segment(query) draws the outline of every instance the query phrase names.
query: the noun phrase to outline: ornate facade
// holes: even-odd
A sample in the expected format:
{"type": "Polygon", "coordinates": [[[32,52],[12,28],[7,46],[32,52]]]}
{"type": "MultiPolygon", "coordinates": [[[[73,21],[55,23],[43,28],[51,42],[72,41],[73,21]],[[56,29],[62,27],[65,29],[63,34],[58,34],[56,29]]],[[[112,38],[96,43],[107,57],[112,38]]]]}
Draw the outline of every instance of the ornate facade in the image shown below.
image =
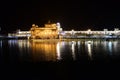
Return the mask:
{"type": "Polygon", "coordinates": [[[59,33],[62,29],[61,27],[60,29],[60,24],[58,23],[54,24],[56,23],[52,23],[48,22],[50,23],[45,24],[45,27],[38,27],[38,25],[33,24],[31,30],[30,28],[31,33],[31,37],[29,38],[34,39],[55,39],[59,38],[59,33]]]}

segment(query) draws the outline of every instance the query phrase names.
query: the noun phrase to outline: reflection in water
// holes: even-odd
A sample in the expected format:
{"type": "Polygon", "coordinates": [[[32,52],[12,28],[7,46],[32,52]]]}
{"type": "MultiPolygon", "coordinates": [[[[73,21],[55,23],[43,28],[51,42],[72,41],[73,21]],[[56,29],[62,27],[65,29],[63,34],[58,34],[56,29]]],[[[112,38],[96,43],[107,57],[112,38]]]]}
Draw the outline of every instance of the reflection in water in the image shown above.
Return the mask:
{"type": "Polygon", "coordinates": [[[74,61],[75,59],[75,43],[77,42],[73,41],[72,42],[72,55],[74,61]]]}
{"type": "Polygon", "coordinates": [[[120,47],[118,46],[119,44],[119,42],[118,41],[114,41],[113,44],[113,49],[115,52],[116,53],[120,53],[118,51],[120,50],[118,50],[120,47]]]}
{"type": "Polygon", "coordinates": [[[113,53],[113,43],[115,42],[111,41],[104,41],[100,44],[102,45],[101,48],[105,49],[102,51],[106,51],[104,52],[106,56],[108,53],[108,55],[112,55],[113,53]],[[106,55],[106,53],[107,53],[107,54],[106,55]]]}
{"type": "Polygon", "coordinates": [[[57,49],[57,59],[60,60],[62,59],[61,56],[60,48],[61,46],[60,42],[58,42],[56,47],[57,49]]]}
{"type": "Polygon", "coordinates": [[[26,40],[18,40],[19,49],[20,48],[26,47],[29,48],[30,46],[30,42],[26,40]]]}
{"type": "Polygon", "coordinates": [[[0,40],[0,54],[2,54],[2,40],[0,40]]]}
{"type": "Polygon", "coordinates": [[[111,56],[112,54],[112,43],[111,40],[108,44],[108,48],[111,56]]]}
{"type": "Polygon", "coordinates": [[[32,51],[32,56],[34,60],[35,61],[39,61],[37,60],[44,61],[56,61],[57,60],[56,49],[56,43],[54,42],[33,42],[32,45],[32,49],[33,53],[32,51]]]}
{"type": "Polygon", "coordinates": [[[31,46],[29,41],[27,40],[19,40],[17,41],[20,53],[19,55],[22,56],[26,55],[30,55],[31,50],[31,46]]]}
{"type": "Polygon", "coordinates": [[[12,47],[16,45],[17,41],[18,40],[9,40],[8,42],[10,47],[12,47]]]}
{"type": "Polygon", "coordinates": [[[88,54],[91,59],[92,59],[92,55],[91,44],[87,44],[88,50],[88,54]]]}
{"type": "Polygon", "coordinates": [[[16,60],[16,55],[18,60],[18,57],[20,61],[30,61],[35,62],[44,61],[48,61],[69,60],[79,60],[83,58],[88,59],[88,55],[89,56],[91,61],[91,59],[93,60],[97,58],[104,58],[108,57],[109,54],[111,57],[113,53],[115,57],[120,55],[120,49],[119,41],[102,41],[98,40],[92,41],[88,43],[89,42],[85,40],[73,41],[62,41],[58,42],[54,41],[50,42],[42,41],[44,42],[32,42],[28,40],[9,40],[7,41],[0,41],[0,52],[2,55],[5,51],[3,50],[6,50],[11,56],[10,60],[11,59],[15,58],[16,60]],[[8,44],[5,43],[7,42],[8,44]],[[5,46],[7,45],[8,47],[5,46]],[[93,52],[94,50],[94,54],[93,52]]]}
{"type": "Polygon", "coordinates": [[[0,48],[2,48],[2,40],[0,40],[0,48]]]}

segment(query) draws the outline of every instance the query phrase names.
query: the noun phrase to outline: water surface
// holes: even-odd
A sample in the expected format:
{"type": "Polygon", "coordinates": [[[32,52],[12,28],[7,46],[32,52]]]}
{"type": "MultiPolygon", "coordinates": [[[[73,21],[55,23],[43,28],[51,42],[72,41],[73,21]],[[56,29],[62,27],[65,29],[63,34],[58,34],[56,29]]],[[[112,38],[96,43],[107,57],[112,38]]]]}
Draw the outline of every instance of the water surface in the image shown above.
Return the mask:
{"type": "Polygon", "coordinates": [[[112,40],[108,41],[102,40],[89,40],[67,41],[50,41],[38,42],[34,42],[27,40],[0,40],[0,56],[1,62],[7,61],[10,62],[34,62],[51,61],[55,61],[53,62],[62,61],[83,61],[88,60],[86,61],[103,60],[108,61],[112,59],[114,60],[119,58],[120,54],[120,41],[118,40],[112,40]]]}
{"type": "Polygon", "coordinates": [[[0,68],[1,80],[9,78],[9,79],[13,80],[47,80],[72,80],[76,80],[80,79],[85,80],[91,79],[92,80],[96,80],[101,79],[99,80],[115,78],[113,79],[115,79],[119,78],[120,66],[119,67],[120,61],[120,41],[118,40],[111,40],[107,41],[103,40],[93,40],[85,39],[87,40],[83,40],[57,41],[48,41],[32,42],[28,40],[0,40],[0,68]]]}

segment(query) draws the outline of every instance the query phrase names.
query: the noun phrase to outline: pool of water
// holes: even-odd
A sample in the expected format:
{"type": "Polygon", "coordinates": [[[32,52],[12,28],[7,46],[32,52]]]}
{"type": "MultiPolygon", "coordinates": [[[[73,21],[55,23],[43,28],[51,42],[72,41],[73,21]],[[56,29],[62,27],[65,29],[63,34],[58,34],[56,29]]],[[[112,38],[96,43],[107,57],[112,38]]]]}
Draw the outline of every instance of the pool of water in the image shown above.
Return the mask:
{"type": "Polygon", "coordinates": [[[1,78],[7,79],[8,77],[13,80],[13,79],[18,80],[24,79],[35,80],[43,79],[43,80],[47,79],[47,80],[51,79],[56,80],[70,80],[70,79],[74,80],[83,79],[83,80],[88,79],[95,79],[93,80],[100,79],[105,79],[114,78],[114,79],[118,78],[120,69],[119,63],[120,65],[120,41],[118,40],[111,40],[107,41],[103,40],[90,40],[86,39],[88,40],[80,40],[74,41],[76,40],[64,41],[45,41],[41,42],[37,41],[38,42],[32,42],[28,40],[0,40],[0,68],[1,78]]]}

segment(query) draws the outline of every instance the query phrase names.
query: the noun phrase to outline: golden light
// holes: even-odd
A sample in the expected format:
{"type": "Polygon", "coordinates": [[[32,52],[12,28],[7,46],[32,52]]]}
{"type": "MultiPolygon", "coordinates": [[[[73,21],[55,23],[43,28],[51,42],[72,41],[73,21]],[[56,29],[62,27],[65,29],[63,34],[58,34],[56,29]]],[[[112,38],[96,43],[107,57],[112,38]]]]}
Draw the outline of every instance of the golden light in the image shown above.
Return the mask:
{"type": "Polygon", "coordinates": [[[36,39],[38,38],[39,40],[39,38],[44,39],[50,39],[51,37],[49,36],[52,36],[52,38],[57,38],[58,37],[58,33],[59,29],[56,28],[59,26],[59,23],[57,27],[57,24],[54,24],[48,23],[50,24],[45,24],[44,28],[42,27],[38,27],[38,25],[33,24],[32,26],[36,26],[34,28],[32,27],[31,30],[31,38],[36,39]],[[41,34],[42,33],[44,34],[41,34]],[[35,37],[34,38],[34,36],[35,36],[35,37]]]}
{"type": "MultiPolygon", "coordinates": [[[[39,61],[56,61],[57,60],[56,47],[57,43],[53,42],[34,42],[31,44],[32,52],[32,57],[33,61],[36,61],[34,62],[39,61]]],[[[60,53],[59,52],[59,54],[60,54],[60,53]]]]}

